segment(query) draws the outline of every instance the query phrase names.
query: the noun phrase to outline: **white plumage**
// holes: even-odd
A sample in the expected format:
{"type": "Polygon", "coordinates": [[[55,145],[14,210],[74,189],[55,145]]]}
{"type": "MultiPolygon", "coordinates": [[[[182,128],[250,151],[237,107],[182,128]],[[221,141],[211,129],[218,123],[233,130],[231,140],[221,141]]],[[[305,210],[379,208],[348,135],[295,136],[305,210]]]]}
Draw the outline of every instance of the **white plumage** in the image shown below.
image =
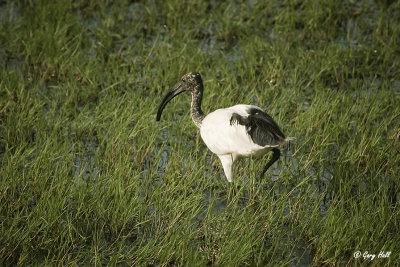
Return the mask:
{"type": "Polygon", "coordinates": [[[233,178],[232,169],[233,162],[238,159],[252,156],[257,157],[265,154],[270,151],[272,147],[271,145],[261,146],[253,142],[244,125],[236,124],[230,126],[231,115],[235,113],[248,118],[250,108],[260,109],[258,107],[247,105],[236,105],[228,108],[216,110],[205,117],[200,127],[200,133],[203,140],[207,147],[220,158],[222,164],[228,181],[231,182],[233,178]]]}
{"type": "Polygon", "coordinates": [[[201,104],[203,89],[203,85],[201,77],[199,73],[193,72],[184,75],[182,78],[164,98],[158,110],[157,116],[157,120],[160,120],[161,114],[167,103],[175,96],[185,91],[190,91],[192,94],[191,115],[194,122],[200,130],[201,137],[208,148],[220,158],[224,171],[228,181],[232,182],[233,178],[232,167],[234,161],[238,159],[251,156],[256,157],[261,156],[272,150],[274,152],[273,157],[267,164],[263,170],[261,175],[263,176],[265,172],[280,156],[280,152],[277,147],[294,138],[286,138],[271,117],[258,107],[251,105],[237,105],[227,108],[217,110],[205,116],[201,109],[201,104]]]}

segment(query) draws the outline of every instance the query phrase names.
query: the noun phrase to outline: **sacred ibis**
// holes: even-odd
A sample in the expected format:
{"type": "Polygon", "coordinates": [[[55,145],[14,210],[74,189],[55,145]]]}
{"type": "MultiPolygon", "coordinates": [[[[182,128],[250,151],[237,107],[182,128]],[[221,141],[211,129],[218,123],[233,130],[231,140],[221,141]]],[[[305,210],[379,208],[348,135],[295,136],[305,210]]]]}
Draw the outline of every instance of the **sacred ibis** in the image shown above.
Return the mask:
{"type": "Polygon", "coordinates": [[[201,137],[208,148],[220,158],[227,180],[232,183],[233,175],[233,162],[238,159],[251,156],[256,157],[261,156],[272,150],[273,154],[271,158],[263,169],[261,174],[261,178],[267,170],[280,156],[279,146],[283,145],[288,141],[295,138],[286,138],[285,136],[271,117],[259,107],[252,105],[237,105],[227,108],[217,110],[205,116],[201,108],[201,104],[203,93],[203,84],[201,76],[198,72],[191,72],[184,75],[178,83],[166,94],[159,107],[157,114],[156,121],[160,120],[162,112],[169,101],[181,93],[187,91],[191,92],[192,96],[191,107],[190,111],[193,122],[200,130],[201,137]]]}

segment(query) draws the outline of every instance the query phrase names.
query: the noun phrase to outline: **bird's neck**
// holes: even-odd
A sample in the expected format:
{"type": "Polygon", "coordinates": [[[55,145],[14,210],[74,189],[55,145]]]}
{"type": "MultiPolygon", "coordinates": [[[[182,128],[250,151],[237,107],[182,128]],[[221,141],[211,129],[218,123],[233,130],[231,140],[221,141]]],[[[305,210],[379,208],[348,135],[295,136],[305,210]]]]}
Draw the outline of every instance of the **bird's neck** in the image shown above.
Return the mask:
{"type": "Polygon", "coordinates": [[[198,128],[202,127],[201,126],[202,120],[204,119],[205,115],[201,109],[201,104],[203,92],[203,88],[202,83],[197,90],[192,91],[191,113],[191,116],[193,121],[198,128]]]}

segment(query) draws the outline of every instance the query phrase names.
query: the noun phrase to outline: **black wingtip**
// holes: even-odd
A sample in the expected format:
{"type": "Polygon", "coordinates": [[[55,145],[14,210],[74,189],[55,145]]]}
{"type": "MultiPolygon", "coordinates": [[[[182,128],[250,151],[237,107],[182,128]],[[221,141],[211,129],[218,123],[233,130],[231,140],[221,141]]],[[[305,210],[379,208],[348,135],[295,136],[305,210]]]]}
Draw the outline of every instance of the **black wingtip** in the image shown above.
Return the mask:
{"type": "Polygon", "coordinates": [[[249,122],[245,123],[248,133],[256,144],[263,146],[267,145],[274,146],[283,144],[285,141],[285,137],[273,119],[265,112],[261,110],[253,108],[249,110],[250,115],[245,119],[249,122]]]}

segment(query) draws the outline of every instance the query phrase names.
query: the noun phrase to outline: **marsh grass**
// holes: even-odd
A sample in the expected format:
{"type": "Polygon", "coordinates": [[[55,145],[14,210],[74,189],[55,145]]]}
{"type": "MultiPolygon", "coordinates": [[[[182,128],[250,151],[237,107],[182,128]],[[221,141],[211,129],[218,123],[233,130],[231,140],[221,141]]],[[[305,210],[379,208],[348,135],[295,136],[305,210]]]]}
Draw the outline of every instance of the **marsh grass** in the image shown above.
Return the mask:
{"type": "Polygon", "coordinates": [[[400,68],[400,5],[377,1],[270,1],[266,2],[162,1],[44,1],[8,1],[0,3],[0,261],[2,265],[214,265],[236,266],[251,265],[270,266],[283,265],[366,265],[392,266],[400,262],[399,162],[400,68]],[[287,136],[295,136],[298,140],[284,148],[281,160],[270,169],[263,180],[257,178],[258,172],[267,159],[244,160],[235,165],[235,183],[227,184],[220,163],[206,148],[188,114],[190,95],[184,95],[168,104],[161,122],[155,123],[156,108],[165,93],[185,72],[200,71],[204,79],[205,93],[203,108],[205,112],[239,103],[256,104],[266,109],[276,120],[287,136]],[[373,261],[352,256],[357,251],[377,254],[373,261]],[[377,258],[380,251],[391,252],[389,258],[377,258]]]}

